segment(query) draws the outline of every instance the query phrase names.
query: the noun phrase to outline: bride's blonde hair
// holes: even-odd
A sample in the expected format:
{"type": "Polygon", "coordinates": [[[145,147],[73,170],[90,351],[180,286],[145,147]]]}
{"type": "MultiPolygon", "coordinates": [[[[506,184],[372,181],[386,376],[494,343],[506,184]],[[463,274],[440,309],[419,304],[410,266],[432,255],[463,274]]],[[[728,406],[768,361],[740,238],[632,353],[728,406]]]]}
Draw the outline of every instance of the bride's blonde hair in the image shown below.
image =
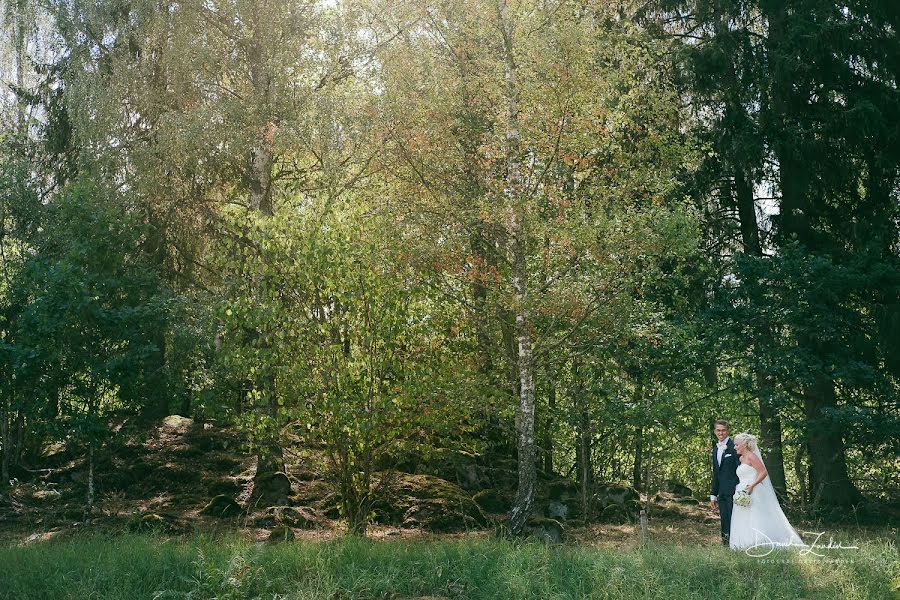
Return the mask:
{"type": "Polygon", "coordinates": [[[756,449],[757,447],[758,438],[754,435],[748,432],[744,432],[737,434],[734,438],[734,442],[743,441],[751,451],[756,449]]]}

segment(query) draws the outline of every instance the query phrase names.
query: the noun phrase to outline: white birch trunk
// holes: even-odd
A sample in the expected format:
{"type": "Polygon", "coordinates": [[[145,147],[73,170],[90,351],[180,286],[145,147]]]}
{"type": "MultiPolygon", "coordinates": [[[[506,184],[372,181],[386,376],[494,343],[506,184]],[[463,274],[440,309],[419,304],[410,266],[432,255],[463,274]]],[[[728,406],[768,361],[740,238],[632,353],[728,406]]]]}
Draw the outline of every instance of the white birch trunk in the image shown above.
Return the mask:
{"type": "Polygon", "coordinates": [[[527,308],[527,287],[526,242],[524,231],[524,203],[520,156],[521,139],[518,118],[517,68],[514,55],[513,32],[506,0],[498,0],[499,18],[504,47],[507,110],[506,126],[507,175],[505,192],[509,205],[509,237],[512,268],[512,281],[514,293],[516,332],[518,347],[518,373],[520,382],[519,399],[516,417],[518,444],[518,489],[515,503],[509,514],[510,531],[514,536],[522,533],[533,508],[536,476],[534,428],[535,408],[535,389],[533,373],[532,345],[527,308]]]}

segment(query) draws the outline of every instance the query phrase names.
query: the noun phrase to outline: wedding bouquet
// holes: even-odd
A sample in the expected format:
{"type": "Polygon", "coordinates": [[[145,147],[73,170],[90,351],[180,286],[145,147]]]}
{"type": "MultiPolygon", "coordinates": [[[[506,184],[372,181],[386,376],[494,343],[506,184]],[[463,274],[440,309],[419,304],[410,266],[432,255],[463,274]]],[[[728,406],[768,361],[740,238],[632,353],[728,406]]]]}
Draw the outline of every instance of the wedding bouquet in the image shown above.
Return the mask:
{"type": "Polygon", "coordinates": [[[752,501],[750,495],[744,490],[740,490],[734,494],[733,501],[735,505],[743,507],[749,507],[752,501]]]}

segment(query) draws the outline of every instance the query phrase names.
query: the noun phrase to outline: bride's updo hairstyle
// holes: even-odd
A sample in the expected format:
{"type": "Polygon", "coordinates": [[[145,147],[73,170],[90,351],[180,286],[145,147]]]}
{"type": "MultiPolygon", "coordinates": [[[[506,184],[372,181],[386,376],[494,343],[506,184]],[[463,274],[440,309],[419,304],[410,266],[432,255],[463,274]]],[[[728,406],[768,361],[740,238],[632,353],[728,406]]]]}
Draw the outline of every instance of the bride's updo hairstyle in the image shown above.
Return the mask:
{"type": "Polygon", "coordinates": [[[741,441],[746,444],[747,448],[752,451],[757,448],[757,444],[758,438],[754,435],[748,432],[743,432],[736,435],[734,439],[735,443],[741,441]]]}

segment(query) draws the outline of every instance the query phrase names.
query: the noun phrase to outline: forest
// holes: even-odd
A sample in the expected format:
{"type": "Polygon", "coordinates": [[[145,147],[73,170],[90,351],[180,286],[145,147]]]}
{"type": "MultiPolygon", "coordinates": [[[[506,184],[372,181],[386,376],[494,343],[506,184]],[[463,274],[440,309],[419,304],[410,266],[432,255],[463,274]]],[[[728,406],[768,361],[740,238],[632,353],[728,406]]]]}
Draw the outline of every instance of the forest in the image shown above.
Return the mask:
{"type": "MultiPolygon", "coordinates": [[[[364,536],[380,523],[399,522],[440,530],[497,523],[513,537],[605,522],[638,524],[640,512],[662,515],[661,498],[680,497],[700,511],[709,503],[714,420],[757,435],[771,482],[792,520],[819,524],[889,524],[896,540],[900,499],[900,3],[888,0],[8,0],[2,3],[0,145],[0,529],[42,531],[66,521],[147,525],[179,519],[148,507],[141,483],[158,477],[185,484],[185,510],[247,515],[254,500],[281,526],[299,486],[316,479],[331,491],[320,507],[349,533],[364,536]],[[180,434],[229,456],[212,459],[198,453],[182,471],[135,457],[180,434]],[[396,517],[387,492],[398,485],[422,502],[396,517]],[[215,460],[231,462],[229,485],[206,487],[215,460]],[[467,508],[448,508],[413,486],[433,487],[467,508]],[[131,498],[130,513],[109,509],[131,498]]],[[[696,517],[716,536],[718,515],[696,517]]]]}

